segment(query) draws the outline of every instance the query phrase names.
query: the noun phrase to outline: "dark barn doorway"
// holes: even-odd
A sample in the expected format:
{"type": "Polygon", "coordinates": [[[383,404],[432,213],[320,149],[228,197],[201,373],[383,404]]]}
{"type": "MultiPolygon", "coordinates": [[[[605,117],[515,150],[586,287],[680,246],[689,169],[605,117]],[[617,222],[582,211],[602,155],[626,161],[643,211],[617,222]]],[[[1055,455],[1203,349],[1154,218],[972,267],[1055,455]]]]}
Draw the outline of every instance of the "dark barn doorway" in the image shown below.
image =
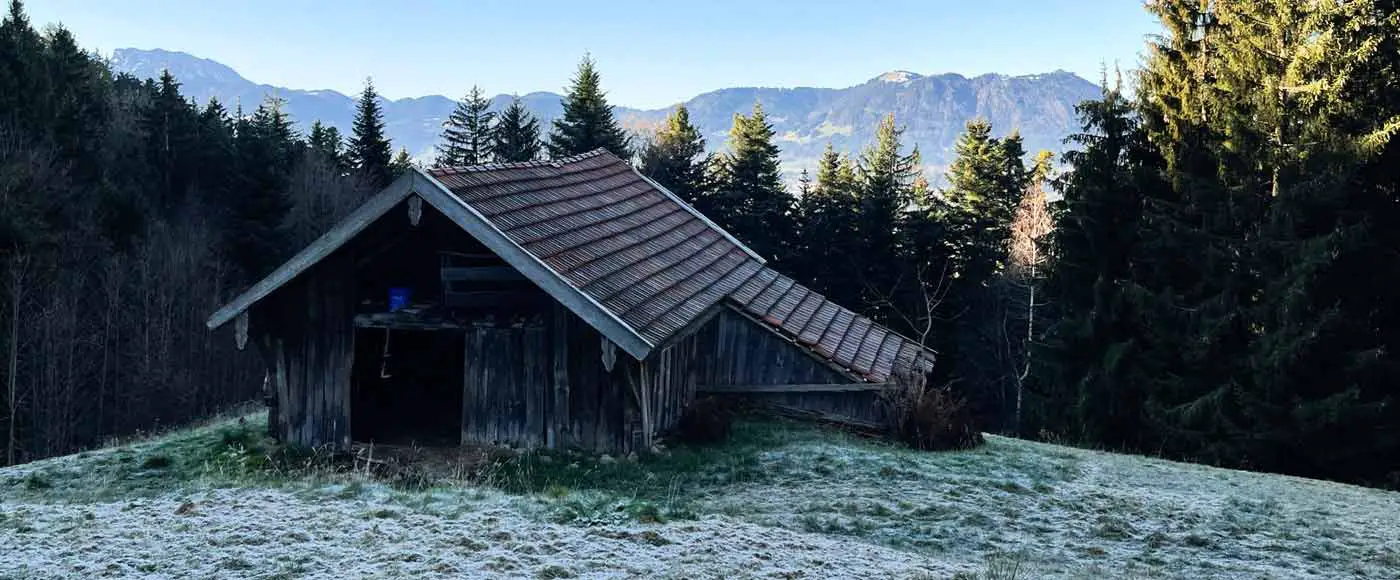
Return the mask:
{"type": "Polygon", "coordinates": [[[360,328],[356,330],[351,412],[352,437],[355,441],[387,444],[456,445],[460,442],[462,421],[464,337],[461,331],[360,328]]]}

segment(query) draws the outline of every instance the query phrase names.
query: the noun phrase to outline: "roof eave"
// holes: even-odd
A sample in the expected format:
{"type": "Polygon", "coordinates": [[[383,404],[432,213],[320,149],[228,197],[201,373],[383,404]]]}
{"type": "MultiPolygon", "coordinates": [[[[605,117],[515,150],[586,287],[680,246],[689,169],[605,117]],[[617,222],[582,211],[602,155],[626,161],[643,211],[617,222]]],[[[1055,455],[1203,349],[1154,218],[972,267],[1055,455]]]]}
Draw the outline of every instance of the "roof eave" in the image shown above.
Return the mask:
{"type": "Polygon", "coordinates": [[[366,227],[412,194],[415,181],[412,175],[406,174],[396,180],[361,206],[329,231],[303,249],[276,269],[212,314],[206,321],[206,326],[211,330],[222,326],[340,247],[362,231],[366,227]]]}

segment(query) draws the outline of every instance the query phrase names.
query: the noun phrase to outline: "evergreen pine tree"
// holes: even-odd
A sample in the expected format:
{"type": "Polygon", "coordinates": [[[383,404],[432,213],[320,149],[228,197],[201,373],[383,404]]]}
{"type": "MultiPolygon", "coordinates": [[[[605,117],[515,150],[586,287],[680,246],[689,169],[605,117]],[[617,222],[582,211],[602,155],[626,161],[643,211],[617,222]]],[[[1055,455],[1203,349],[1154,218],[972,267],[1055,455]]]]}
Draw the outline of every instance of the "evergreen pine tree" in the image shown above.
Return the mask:
{"type": "Polygon", "coordinates": [[[1236,445],[1230,438],[1240,432],[1239,394],[1250,389],[1248,363],[1253,311],[1261,290],[1255,260],[1257,233],[1267,194],[1253,170],[1237,171],[1245,166],[1230,140],[1251,141],[1248,122],[1235,128],[1230,95],[1218,89],[1226,52],[1243,48],[1226,39],[1228,31],[1218,19],[1221,4],[1169,0],[1147,6],[1162,21],[1169,33],[1156,39],[1141,76],[1144,91],[1139,95],[1144,130],[1164,158],[1171,187],[1147,199],[1143,217],[1144,247],[1134,306],[1143,318],[1144,334],[1135,341],[1135,362],[1172,370],[1168,373],[1146,374],[1137,387],[1146,391],[1147,406],[1142,410],[1144,426],[1131,435],[1139,446],[1174,453],[1189,452],[1206,461],[1229,461],[1236,445]]]}
{"type": "Polygon", "coordinates": [[[1230,141],[1221,149],[1222,175],[1231,188],[1249,188],[1258,198],[1258,235],[1246,239],[1250,266],[1258,271],[1263,300],[1243,302],[1252,308],[1252,372],[1240,392],[1242,432],[1231,463],[1247,461],[1266,470],[1392,485],[1400,484],[1400,469],[1373,460],[1400,452],[1400,433],[1385,427],[1400,422],[1400,370],[1395,353],[1400,333],[1393,327],[1395,286],[1400,279],[1400,259],[1393,252],[1398,214],[1393,194],[1399,181],[1396,131],[1400,124],[1400,92],[1395,83],[1400,57],[1391,49],[1372,50],[1384,38],[1392,49],[1400,27],[1400,8],[1372,3],[1286,3],[1246,1],[1219,5],[1216,14],[1225,46],[1220,50],[1217,84],[1222,90],[1216,115],[1225,123],[1230,141]]]}
{"type": "Polygon", "coordinates": [[[233,178],[235,154],[234,125],[223,105],[216,98],[212,98],[199,114],[197,122],[198,145],[195,162],[194,181],[205,197],[204,202],[217,213],[227,210],[232,189],[230,185],[233,178]]]}
{"type": "Polygon", "coordinates": [[[490,101],[482,92],[478,86],[473,86],[468,94],[459,101],[444,126],[442,137],[443,143],[437,147],[438,154],[434,161],[435,167],[447,167],[484,164],[491,161],[495,129],[493,125],[496,114],[489,110],[490,101]]]}
{"type": "Polygon", "coordinates": [[[798,249],[791,262],[794,275],[838,303],[859,305],[864,284],[859,276],[866,260],[861,255],[857,228],[859,205],[854,164],[844,154],[839,155],[829,142],[818,164],[816,179],[797,201],[798,249]]]}
{"type": "MultiPolygon", "coordinates": [[[[861,244],[860,255],[865,256],[861,277],[866,287],[868,304],[877,296],[888,295],[899,278],[902,267],[900,258],[904,253],[899,237],[902,233],[900,226],[904,213],[914,200],[914,182],[920,173],[920,156],[916,146],[906,154],[901,140],[904,129],[895,124],[893,114],[889,114],[878,124],[876,142],[862,153],[857,169],[859,180],[859,192],[855,238],[861,244]]],[[[883,321],[891,316],[893,312],[874,312],[883,321]]]]}
{"type": "Polygon", "coordinates": [[[704,211],[705,178],[705,168],[708,160],[704,158],[705,142],[698,129],[691,124],[689,114],[684,105],[679,105],[667,118],[665,123],[645,145],[640,154],[639,170],[689,203],[704,211]]]}
{"type": "Polygon", "coordinates": [[[499,113],[492,140],[492,157],[495,162],[522,162],[535,160],[540,156],[542,147],[538,120],[528,111],[518,97],[514,97],[509,105],[499,113]]]}
{"type": "Polygon", "coordinates": [[[0,22],[0,121],[33,133],[40,132],[49,116],[51,82],[45,70],[43,37],[31,25],[20,0],[10,0],[8,13],[0,22]]]}
{"type": "Polygon", "coordinates": [[[194,165],[186,158],[195,135],[196,112],[191,104],[185,100],[179,91],[179,84],[168,70],[164,70],[159,79],[158,87],[150,103],[143,112],[142,124],[147,136],[146,154],[148,164],[155,170],[154,181],[159,186],[153,201],[155,207],[165,214],[182,205],[188,184],[193,176],[190,171],[194,165]]]}
{"type": "Polygon", "coordinates": [[[237,119],[235,135],[238,185],[236,192],[230,199],[227,247],[230,257],[241,273],[240,279],[246,283],[257,280],[282,261],[287,249],[280,226],[289,204],[285,194],[296,152],[291,122],[282,110],[280,101],[270,98],[249,117],[237,119]]]}
{"type": "Polygon", "coordinates": [[[49,29],[46,41],[48,66],[54,92],[50,99],[53,117],[51,132],[60,152],[74,163],[73,170],[86,178],[95,178],[99,172],[98,166],[102,155],[100,150],[103,134],[111,116],[107,106],[108,93],[105,70],[100,67],[91,56],[80,48],[71,32],[61,26],[49,29]]]}
{"type": "Polygon", "coordinates": [[[779,162],[779,149],[773,142],[774,133],[760,104],[756,103],[750,116],[736,114],[729,138],[729,150],[715,159],[715,188],[708,216],[724,227],[762,256],[780,263],[789,258],[796,230],[794,217],[795,201],[782,183],[779,162]]]}
{"type": "Polygon", "coordinates": [[[1003,140],[991,136],[992,126],[982,119],[967,122],[965,133],[960,136],[955,145],[956,156],[948,171],[949,187],[945,193],[949,204],[948,220],[954,237],[954,256],[957,275],[967,284],[982,284],[1004,267],[1005,246],[1015,209],[1029,181],[1029,174],[1022,166],[1023,151],[1019,137],[1013,135],[1003,140]]]}
{"type": "Polygon", "coordinates": [[[600,85],[600,76],[591,57],[585,56],[581,62],[564,99],[562,116],[555,120],[549,138],[548,148],[550,156],[557,159],[587,152],[599,148],[605,148],[623,159],[631,158],[630,139],[614,118],[613,108],[607,101],[600,85]]]}
{"type": "Polygon", "coordinates": [[[347,165],[362,175],[373,188],[384,188],[392,180],[393,172],[390,166],[392,151],[388,138],[384,135],[385,125],[381,108],[371,79],[367,79],[364,89],[358,102],[353,127],[352,135],[347,145],[346,156],[347,165]]]}
{"type": "Polygon", "coordinates": [[[401,176],[415,165],[410,154],[406,148],[400,148],[390,164],[391,171],[394,178],[401,176]]]}
{"type": "Polygon", "coordinates": [[[1157,338],[1146,334],[1143,322],[1150,313],[1143,310],[1139,296],[1147,275],[1134,266],[1147,257],[1148,235],[1143,230],[1146,202],[1167,187],[1160,177],[1163,161],[1150,145],[1132,107],[1115,85],[1106,87],[1101,99],[1077,106],[1084,130],[1070,139],[1082,148],[1065,153],[1066,165],[1073,168],[1057,182],[1066,206],[1053,237],[1057,255],[1046,285],[1047,302],[1055,306],[1041,351],[1036,358],[1024,431],[1056,433],[1065,438],[1135,448],[1149,440],[1145,416],[1150,380],[1167,372],[1163,361],[1143,353],[1152,349],[1157,338]]]}
{"type": "Polygon", "coordinates": [[[322,158],[329,162],[333,167],[344,167],[345,163],[344,143],[339,131],[336,127],[323,124],[319,119],[313,122],[306,144],[310,149],[322,158]]]}

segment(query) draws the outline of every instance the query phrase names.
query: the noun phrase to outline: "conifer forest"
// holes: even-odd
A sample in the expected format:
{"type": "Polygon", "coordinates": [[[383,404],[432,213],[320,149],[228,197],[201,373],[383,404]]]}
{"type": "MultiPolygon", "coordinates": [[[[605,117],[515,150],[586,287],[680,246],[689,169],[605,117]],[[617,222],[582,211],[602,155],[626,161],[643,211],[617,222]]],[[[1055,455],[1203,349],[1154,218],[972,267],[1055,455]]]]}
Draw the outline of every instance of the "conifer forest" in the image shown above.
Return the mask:
{"type": "Polygon", "coordinates": [[[1145,6],[1160,23],[1135,70],[1105,72],[1101,96],[1076,107],[1080,128],[1060,155],[1026,150],[1015,128],[968,118],[947,172],[929,173],[893,115],[882,118],[874,141],[857,153],[828,148],[815,171],[784,174],[776,135],[761,102],[735,117],[725,143],[707,143],[682,105],[652,131],[625,130],[607,99],[605,70],[586,56],[568,83],[561,118],[542,124],[519,101],[495,111],[481,89],[470,90],[447,121],[433,159],[416,160],[388,140],[373,81],[366,80],[350,135],[319,122],[302,135],[272,97],[260,103],[195,102],[181,93],[180,78],[141,79],[117,73],[63,27],[32,24],[19,0],[11,0],[0,30],[0,466],[98,446],[106,439],[179,423],[260,397],[264,373],[256,356],[203,324],[210,313],[333,225],[415,162],[445,166],[559,158],[604,147],[624,158],[802,283],[934,349],[940,358],[930,382],[965,403],[981,431],[1226,466],[1400,489],[1400,1],[1154,0],[1145,6]]]}

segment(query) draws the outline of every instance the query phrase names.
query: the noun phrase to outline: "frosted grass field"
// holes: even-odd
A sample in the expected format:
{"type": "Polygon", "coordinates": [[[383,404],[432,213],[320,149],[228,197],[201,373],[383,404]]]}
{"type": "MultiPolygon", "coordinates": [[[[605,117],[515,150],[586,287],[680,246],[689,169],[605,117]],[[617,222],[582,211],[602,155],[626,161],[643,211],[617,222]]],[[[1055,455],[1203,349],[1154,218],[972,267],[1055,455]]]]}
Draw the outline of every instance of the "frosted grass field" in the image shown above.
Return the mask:
{"type": "Polygon", "coordinates": [[[392,578],[396,577],[629,578],[1400,578],[1400,494],[1346,485],[1220,469],[991,437],[982,449],[927,454],[791,423],[742,423],[724,448],[676,449],[667,455],[635,462],[568,455],[529,455],[502,460],[461,480],[436,479],[407,487],[349,470],[289,471],[266,459],[256,419],[242,426],[227,421],[151,439],[0,470],[0,578],[392,578]]]}

